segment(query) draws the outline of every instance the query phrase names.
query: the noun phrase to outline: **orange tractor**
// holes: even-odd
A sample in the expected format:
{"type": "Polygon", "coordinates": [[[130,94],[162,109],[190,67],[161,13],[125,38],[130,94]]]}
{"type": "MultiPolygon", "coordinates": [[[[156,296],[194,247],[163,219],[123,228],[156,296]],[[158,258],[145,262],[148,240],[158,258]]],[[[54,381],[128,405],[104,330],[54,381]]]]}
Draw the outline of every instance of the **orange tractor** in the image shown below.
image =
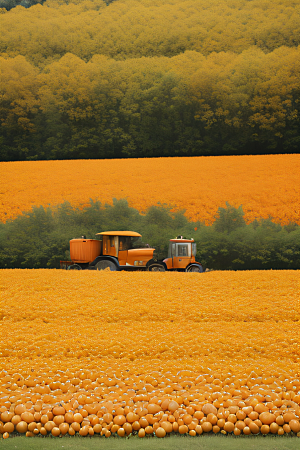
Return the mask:
{"type": "Polygon", "coordinates": [[[153,254],[155,249],[150,247],[140,248],[136,248],[136,241],[142,236],[138,233],[129,231],[109,231],[96,234],[101,236],[101,240],[83,238],[70,240],[70,255],[71,261],[60,261],[60,265],[62,269],[77,270],[87,269],[92,270],[112,270],[110,271],[126,270],[170,271],[203,272],[203,266],[195,260],[196,252],[196,244],[193,239],[185,239],[181,236],[175,239],[170,239],[168,257],[162,261],[155,260],[153,254]]]}

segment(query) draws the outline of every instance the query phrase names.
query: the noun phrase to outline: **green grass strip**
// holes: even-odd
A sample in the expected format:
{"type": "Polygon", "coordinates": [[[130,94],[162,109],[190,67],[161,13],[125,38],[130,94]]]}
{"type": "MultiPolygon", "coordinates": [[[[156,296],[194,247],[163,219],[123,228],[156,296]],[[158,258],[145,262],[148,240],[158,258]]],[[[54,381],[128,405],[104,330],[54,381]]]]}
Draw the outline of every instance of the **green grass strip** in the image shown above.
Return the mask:
{"type": "Polygon", "coordinates": [[[13,436],[5,440],[1,439],[1,449],[6,450],[100,450],[199,450],[239,450],[242,448],[244,450],[298,450],[300,441],[298,437],[258,436],[238,436],[240,437],[217,435],[206,435],[197,437],[183,436],[170,436],[160,439],[153,437],[140,438],[136,437],[122,438],[114,437],[106,438],[98,436],[90,437],[67,437],[69,436],[55,438],[51,437],[36,437],[30,438],[23,436],[13,436]]]}

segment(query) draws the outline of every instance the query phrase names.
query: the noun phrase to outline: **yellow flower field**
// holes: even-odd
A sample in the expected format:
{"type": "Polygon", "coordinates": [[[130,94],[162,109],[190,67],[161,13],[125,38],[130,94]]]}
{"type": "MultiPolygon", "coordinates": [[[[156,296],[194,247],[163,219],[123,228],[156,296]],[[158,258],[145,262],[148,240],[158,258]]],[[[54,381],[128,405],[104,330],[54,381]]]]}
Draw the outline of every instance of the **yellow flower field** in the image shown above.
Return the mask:
{"type": "Polygon", "coordinates": [[[172,431],[193,436],[207,432],[242,434],[299,434],[300,396],[299,311],[299,271],[210,272],[203,274],[174,273],[38,270],[15,270],[1,271],[3,301],[1,312],[2,333],[0,385],[0,432],[5,438],[15,431],[31,436],[35,434],[100,434],[107,437],[115,433],[123,436],[135,432],[141,437],[152,433],[161,438],[172,431]]]}
{"type": "Polygon", "coordinates": [[[219,207],[225,207],[226,201],[236,207],[243,205],[246,222],[251,222],[256,218],[266,218],[271,215],[277,223],[286,224],[290,221],[300,224],[299,211],[299,188],[300,156],[294,155],[238,156],[135,159],[109,160],[88,160],[4,162],[0,163],[1,179],[0,220],[3,222],[31,209],[32,206],[54,206],[66,200],[75,206],[86,206],[90,199],[99,199],[103,204],[112,202],[113,198],[127,198],[130,206],[135,207],[142,213],[150,206],[159,202],[170,205],[176,209],[185,209],[187,218],[203,221],[207,224],[211,224],[219,207]]]}

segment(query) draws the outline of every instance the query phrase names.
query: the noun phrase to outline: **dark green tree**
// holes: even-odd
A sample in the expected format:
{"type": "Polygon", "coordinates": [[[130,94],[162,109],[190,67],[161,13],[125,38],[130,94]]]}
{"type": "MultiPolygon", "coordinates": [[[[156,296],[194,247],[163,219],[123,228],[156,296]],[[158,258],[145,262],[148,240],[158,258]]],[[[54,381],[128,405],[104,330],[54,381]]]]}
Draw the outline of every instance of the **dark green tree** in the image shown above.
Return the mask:
{"type": "Polygon", "coordinates": [[[214,224],[214,228],[217,232],[226,234],[230,233],[238,228],[247,226],[244,219],[244,213],[241,205],[237,208],[233,207],[226,201],[226,208],[219,207],[214,224]]]}

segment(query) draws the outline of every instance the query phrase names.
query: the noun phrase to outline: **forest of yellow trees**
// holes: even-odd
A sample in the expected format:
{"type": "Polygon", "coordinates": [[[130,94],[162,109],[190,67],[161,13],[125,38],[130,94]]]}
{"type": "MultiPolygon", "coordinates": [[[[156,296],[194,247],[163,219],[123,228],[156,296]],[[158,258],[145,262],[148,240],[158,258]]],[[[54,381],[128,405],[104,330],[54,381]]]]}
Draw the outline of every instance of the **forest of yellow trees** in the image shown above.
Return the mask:
{"type": "Polygon", "coordinates": [[[49,0],[27,8],[17,6],[9,10],[0,9],[0,79],[2,99],[0,109],[1,131],[1,161],[18,160],[211,155],[285,153],[293,153],[300,149],[299,105],[300,91],[300,3],[296,0],[134,0],[116,0],[112,2],[99,0],[49,0]]]}

